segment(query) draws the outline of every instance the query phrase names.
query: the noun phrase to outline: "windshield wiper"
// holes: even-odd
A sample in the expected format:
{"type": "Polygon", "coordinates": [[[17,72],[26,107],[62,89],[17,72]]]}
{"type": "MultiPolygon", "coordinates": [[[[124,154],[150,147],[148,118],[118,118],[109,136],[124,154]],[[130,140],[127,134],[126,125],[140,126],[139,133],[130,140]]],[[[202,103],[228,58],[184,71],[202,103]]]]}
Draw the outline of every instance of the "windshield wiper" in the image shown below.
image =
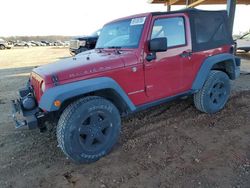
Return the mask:
{"type": "Polygon", "coordinates": [[[100,48],[96,48],[94,49],[98,50],[99,53],[101,53],[104,48],[102,47],[100,48]]]}
{"type": "Polygon", "coordinates": [[[119,50],[123,47],[119,46],[110,46],[106,48],[111,49],[115,49],[115,51],[117,54],[121,54],[121,52],[119,50]]]}

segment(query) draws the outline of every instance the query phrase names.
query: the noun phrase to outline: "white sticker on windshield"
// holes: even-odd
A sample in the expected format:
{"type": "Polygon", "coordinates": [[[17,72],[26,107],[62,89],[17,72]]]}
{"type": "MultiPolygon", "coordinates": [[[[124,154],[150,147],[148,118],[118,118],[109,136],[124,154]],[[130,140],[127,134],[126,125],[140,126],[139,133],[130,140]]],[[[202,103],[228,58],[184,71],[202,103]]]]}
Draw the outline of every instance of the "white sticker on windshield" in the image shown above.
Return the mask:
{"type": "Polygon", "coordinates": [[[132,19],[130,24],[131,26],[136,25],[140,25],[144,24],[144,23],[146,19],[146,17],[138,17],[140,18],[136,18],[132,19]]]}

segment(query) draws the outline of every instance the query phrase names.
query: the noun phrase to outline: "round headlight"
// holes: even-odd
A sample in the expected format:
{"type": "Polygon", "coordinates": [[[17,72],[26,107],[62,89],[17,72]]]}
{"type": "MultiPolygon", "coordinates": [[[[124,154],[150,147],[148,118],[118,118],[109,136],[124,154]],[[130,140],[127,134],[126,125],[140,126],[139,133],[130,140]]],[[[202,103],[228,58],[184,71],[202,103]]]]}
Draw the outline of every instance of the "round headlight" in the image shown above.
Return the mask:
{"type": "Polygon", "coordinates": [[[44,94],[45,88],[45,82],[42,82],[41,86],[41,90],[44,94]]]}

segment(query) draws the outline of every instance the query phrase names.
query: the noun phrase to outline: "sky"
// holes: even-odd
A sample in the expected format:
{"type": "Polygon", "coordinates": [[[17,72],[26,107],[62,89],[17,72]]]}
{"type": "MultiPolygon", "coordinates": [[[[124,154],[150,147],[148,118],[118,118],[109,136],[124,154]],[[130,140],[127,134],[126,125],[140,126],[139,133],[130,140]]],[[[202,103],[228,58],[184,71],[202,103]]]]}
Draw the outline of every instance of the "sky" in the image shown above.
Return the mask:
{"type": "MultiPolygon", "coordinates": [[[[147,0],[68,0],[1,0],[0,4],[1,10],[1,14],[0,23],[0,36],[21,36],[44,35],[68,35],[72,36],[81,35],[87,35],[102,27],[106,23],[115,19],[118,18],[140,13],[155,11],[166,11],[167,7],[161,4],[156,5],[147,3],[147,0]]],[[[238,34],[250,30],[250,22],[248,21],[250,17],[250,5],[237,5],[234,29],[234,34],[238,34]]],[[[197,8],[202,9],[215,10],[226,9],[226,6],[210,5],[208,6],[198,6],[197,8]]],[[[183,8],[183,6],[172,6],[172,10],[177,10],[183,8]]]]}

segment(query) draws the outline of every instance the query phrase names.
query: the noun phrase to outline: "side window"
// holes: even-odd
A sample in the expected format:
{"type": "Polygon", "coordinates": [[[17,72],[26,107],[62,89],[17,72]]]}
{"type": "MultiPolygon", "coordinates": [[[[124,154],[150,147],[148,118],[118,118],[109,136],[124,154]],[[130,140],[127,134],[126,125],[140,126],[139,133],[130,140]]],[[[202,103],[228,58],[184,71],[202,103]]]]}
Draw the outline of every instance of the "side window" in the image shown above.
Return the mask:
{"type": "Polygon", "coordinates": [[[156,19],[154,23],[153,29],[151,35],[151,39],[163,37],[167,37],[168,45],[168,47],[172,47],[177,46],[184,45],[186,44],[185,31],[184,18],[182,17],[177,17],[173,18],[166,18],[156,19]]]}

